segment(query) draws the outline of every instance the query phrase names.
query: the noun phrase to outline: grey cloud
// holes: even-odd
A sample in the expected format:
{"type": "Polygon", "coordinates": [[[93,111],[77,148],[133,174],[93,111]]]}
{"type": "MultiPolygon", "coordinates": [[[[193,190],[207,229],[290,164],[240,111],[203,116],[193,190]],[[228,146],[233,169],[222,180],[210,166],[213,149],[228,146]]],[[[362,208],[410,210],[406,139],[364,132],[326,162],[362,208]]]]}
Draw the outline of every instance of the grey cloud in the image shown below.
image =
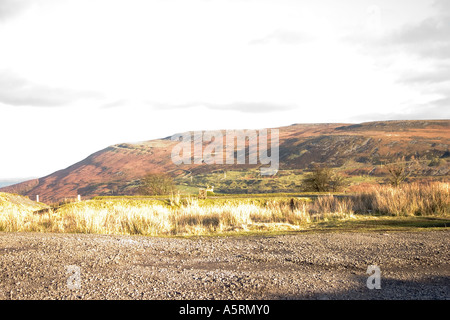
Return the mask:
{"type": "Polygon", "coordinates": [[[5,20],[9,18],[13,17],[22,12],[28,8],[32,5],[32,1],[28,0],[1,0],[0,3],[0,20],[5,20]]]}
{"type": "Polygon", "coordinates": [[[103,109],[109,109],[113,108],[120,107],[128,103],[129,101],[126,99],[120,99],[118,100],[117,100],[103,104],[100,108],[103,109]]]}
{"type": "Polygon", "coordinates": [[[394,30],[388,30],[383,34],[378,35],[368,34],[367,30],[361,29],[353,33],[342,37],[343,41],[359,47],[364,52],[371,54],[386,55],[394,55],[400,52],[416,56],[420,58],[431,59],[444,60],[450,57],[450,22],[450,0],[434,1],[433,6],[436,10],[432,16],[417,22],[406,24],[394,30]]]}
{"type": "Polygon", "coordinates": [[[450,94],[443,98],[435,100],[431,103],[434,108],[439,108],[439,112],[444,118],[449,119],[450,119],[450,94]]]}
{"type": "Polygon", "coordinates": [[[447,16],[440,16],[426,19],[415,25],[411,25],[405,26],[399,30],[393,33],[393,35],[388,40],[398,44],[419,44],[423,45],[428,44],[434,42],[441,42],[448,43],[449,41],[450,24],[448,23],[447,16]]]}
{"type": "Polygon", "coordinates": [[[446,59],[449,57],[450,49],[450,22],[450,15],[446,16],[439,16],[426,19],[415,25],[407,25],[400,29],[393,32],[388,36],[381,40],[378,45],[383,47],[387,46],[395,50],[400,50],[409,54],[415,55],[421,58],[430,59],[446,59]]]}
{"type": "Polygon", "coordinates": [[[450,57],[450,42],[446,43],[440,42],[442,43],[431,44],[427,46],[423,46],[420,48],[415,48],[416,53],[420,55],[425,58],[432,59],[446,59],[450,57]]]}
{"type": "Polygon", "coordinates": [[[450,119],[450,95],[446,97],[438,99],[425,104],[415,105],[405,109],[401,112],[383,114],[379,113],[370,113],[360,114],[350,118],[349,120],[357,122],[373,121],[392,120],[429,120],[450,119]]]}
{"type": "Polygon", "coordinates": [[[387,43],[394,49],[398,49],[413,55],[430,63],[431,69],[427,71],[421,71],[411,68],[411,71],[401,74],[398,81],[401,83],[411,84],[417,86],[419,90],[432,91],[443,95],[445,98],[437,100],[428,104],[415,107],[411,112],[415,115],[426,118],[433,117],[442,118],[442,116],[449,118],[449,112],[444,109],[449,110],[450,93],[446,88],[444,83],[448,83],[450,79],[450,7],[448,4],[444,6],[442,1],[438,1],[434,3],[441,8],[435,16],[424,20],[415,25],[408,25],[395,32],[387,39],[387,43]]]}
{"type": "Polygon", "coordinates": [[[202,106],[208,109],[215,110],[232,110],[239,111],[245,113],[266,113],[284,111],[290,110],[295,108],[294,105],[263,102],[237,102],[225,104],[220,104],[204,102],[180,104],[169,104],[161,103],[149,102],[149,104],[156,108],[163,109],[181,109],[202,106]]]}
{"type": "Polygon", "coordinates": [[[441,95],[441,97],[425,103],[416,104],[412,104],[404,108],[399,112],[395,112],[384,114],[374,112],[370,113],[362,113],[351,118],[352,121],[361,122],[366,121],[389,120],[439,120],[450,119],[450,91],[448,87],[437,90],[435,91],[441,95]]]}
{"type": "Polygon", "coordinates": [[[0,22],[7,20],[21,14],[34,6],[40,7],[49,5],[53,5],[55,4],[60,5],[64,0],[38,0],[40,1],[32,0],[0,0],[0,22]]]}
{"type": "Polygon", "coordinates": [[[98,93],[89,91],[79,91],[63,88],[48,86],[32,82],[9,72],[0,72],[0,103],[15,106],[25,106],[48,107],[63,106],[82,99],[100,98],[102,96],[98,93]]]}
{"type": "Polygon", "coordinates": [[[430,119],[450,119],[450,97],[439,99],[431,102],[427,104],[420,105],[415,107],[412,107],[408,115],[411,120],[430,119]]]}
{"type": "Polygon", "coordinates": [[[450,14],[450,1],[446,0],[435,0],[433,4],[434,7],[442,13],[450,14]]]}
{"type": "Polygon", "coordinates": [[[308,42],[312,40],[312,38],[306,34],[297,31],[287,30],[275,30],[274,32],[261,38],[250,41],[250,44],[255,45],[267,44],[273,42],[282,44],[293,45],[300,44],[308,42]]]}
{"type": "Polygon", "coordinates": [[[264,113],[282,111],[289,110],[294,108],[294,106],[290,105],[269,103],[265,102],[235,102],[237,103],[223,104],[202,104],[206,107],[210,109],[221,110],[234,110],[249,113],[264,113]]]}
{"type": "MultiPolygon", "coordinates": [[[[404,112],[386,115],[393,120],[408,119],[441,119],[450,117],[449,112],[450,93],[447,88],[450,77],[450,0],[440,0],[433,3],[434,13],[426,19],[411,23],[377,36],[366,35],[363,31],[348,36],[343,40],[355,45],[363,52],[374,57],[388,68],[392,66],[395,67],[399,56],[408,55],[423,62],[429,67],[425,70],[420,67],[411,66],[397,75],[397,82],[415,87],[413,89],[421,92],[438,94],[443,97],[426,104],[408,107],[404,112]]],[[[375,120],[385,119],[385,115],[368,114],[361,117],[371,117],[375,120]]]]}
{"type": "Polygon", "coordinates": [[[450,48],[450,1],[446,0],[444,1],[436,1],[433,5],[437,10],[436,14],[417,23],[405,25],[397,30],[393,30],[390,34],[380,39],[373,41],[373,44],[382,48],[390,48],[398,51],[399,50],[424,58],[437,59],[445,59],[449,58],[450,48]]]}
{"type": "Polygon", "coordinates": [[[418,73],[420,72],[412,72],[403,76],[400,82],[412,84],[439,84],[445,82],[450,82],[450,64],[446,65],[437,65],[434,70],[418,73]]]}

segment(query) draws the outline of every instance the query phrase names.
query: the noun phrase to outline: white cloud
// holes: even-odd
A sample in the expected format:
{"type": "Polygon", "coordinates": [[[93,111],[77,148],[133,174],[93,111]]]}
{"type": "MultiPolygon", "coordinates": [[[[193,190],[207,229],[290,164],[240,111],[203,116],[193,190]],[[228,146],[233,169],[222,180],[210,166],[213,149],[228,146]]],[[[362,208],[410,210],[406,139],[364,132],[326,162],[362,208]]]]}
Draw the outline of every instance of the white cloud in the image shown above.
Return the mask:
{"type": "Polygon", "coordinates": [[[77,91],[66,88],[52,87],[32,82],[10,72],[2,70],[4,71],[0,71],[0,103],[16,106],[61,107],[82,100],[100,98],[101,94],[91,91],[77,91]]]}
{"type": "Polygon", "coordinates": [[[23,130],[4,145],[9,157],[0,159],[0,176],[28,176],[59,169],[109,144],[168,136],[176,132],[199,129],[254,128],[279,126],[303,122],[337,122],[378,119],[398,114],[423,115],[428,102],[431,112],[448,97],[436,79],[445,80],[445,74],[435,74],[436,61],[445,62],[446,38],[439,28],[440,15],[435,6],[419,1],[376,1],[377,8],[363,1],[303,1],[279,0],[275,1],[131,0],[47,0],[42,2],[20,2],[2,1],[0,7],[0,70],[11,70],[10,74],[0,76],[0,112],[12,120],[0,129],[0,136],[6,136],[20,125],[23,130]],[[420,32],[429,34],[440,47],[434,57],[421,54],[434,46],[422,46],[419,40],[420,32]],[[424,89],[416,90],[424,78],[435,79],[424,89]],[[27,158],[36,159],[25,174],[23,169],[27,158]],[[373,13],[370,9],[379,8],[379,30],[373,13]],[[43,152],[57,147],[59,154],[43,152]],[[389,42],[389,46],[376,46],[383,40],[389,42]],[[412,68],[422,73],[409,73],[412,68]]]}

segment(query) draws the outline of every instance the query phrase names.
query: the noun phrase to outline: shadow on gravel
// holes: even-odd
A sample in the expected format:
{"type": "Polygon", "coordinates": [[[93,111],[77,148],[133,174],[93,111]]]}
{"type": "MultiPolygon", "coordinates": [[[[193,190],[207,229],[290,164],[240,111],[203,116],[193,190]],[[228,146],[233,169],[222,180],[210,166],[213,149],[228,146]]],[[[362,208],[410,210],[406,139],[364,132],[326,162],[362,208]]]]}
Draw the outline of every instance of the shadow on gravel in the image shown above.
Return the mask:
{"type": "Polygon", "coordinates": [[[450,276],[431,276],[425,277],[417,281],[408,281],[391,278],[381,278],[381,289],[369,289],[366,284],[367,277],[356,276],[355,281],[360,284],[360,288],[341,290],[338,288],[331,288],[331,290],[319,293],[302,294],[294,295],[279,295],[269,298],[275,300],[446,300],[450,299],[450,276]]]}

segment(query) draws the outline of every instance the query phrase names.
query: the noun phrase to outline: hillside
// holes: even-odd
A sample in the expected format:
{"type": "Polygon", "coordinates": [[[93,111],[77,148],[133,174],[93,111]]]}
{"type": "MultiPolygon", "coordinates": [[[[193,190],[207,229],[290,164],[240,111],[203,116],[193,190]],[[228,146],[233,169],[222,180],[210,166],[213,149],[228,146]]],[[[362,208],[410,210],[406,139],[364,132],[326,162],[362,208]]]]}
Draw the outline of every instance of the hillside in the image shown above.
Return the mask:
{"type": "Polygon", "coordinates": [[[18,212],[31,212],[39,210],[48,207],[41,203],[35,202],[26,197],[14,194],[5,193],[0,191],[0,211],[4,213],[9,211],[7,210],[18,212]]]}
{"type": "Polygon", "coordinates": [[[408,160],[412,158],[421,160],[422,168],[417,177],[432,177],[439,180],[448,179],[450,159],[450,120],[425,121],[389,121],[354,124],[296,124],[279,128],[280,138],[280,171],[274,177],[262,177],[258,175],[258,165],[219,165],[191,164],[175,165],[171,160],[172,149],[177,143],[167,138],[153,140],[135,144],[123,143],[108,147],[67,168],[41,178],[2,188],[0,191],[17,193],[33,198],[38,194],[43,202],[55,201],[80,195],[85,198],[100,195],[134,194],[142,176],[149,172],[165,172],[173,175],[183,191],[194,191],[196,187],[209,183],[214,184],[218,192],[274,192],[295,191],[299,186],[301,174],[315,163],[321,163],[338,169],[356,182],[361,177],[369,181],[383,177],[384,173],[382,165],[404,156],[408,160]]]}

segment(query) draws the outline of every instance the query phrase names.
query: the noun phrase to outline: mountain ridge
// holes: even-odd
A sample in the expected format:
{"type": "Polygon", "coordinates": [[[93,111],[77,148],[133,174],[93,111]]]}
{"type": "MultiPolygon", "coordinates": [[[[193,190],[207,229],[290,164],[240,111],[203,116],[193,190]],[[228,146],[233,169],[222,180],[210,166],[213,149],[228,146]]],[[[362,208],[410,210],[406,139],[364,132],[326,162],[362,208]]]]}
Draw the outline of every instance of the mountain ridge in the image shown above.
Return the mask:
{"type": "MultiPolygon", "coordinates": [[[[336,168],[342,168],[351,161],[359,169],[372,167],[401,157],[431,160],[435,158],[445,158],[449,157],[450,139],[450,120],[395,120],[385,121],[364,122],[359,124],[335,123],[296,124],[275,128],[279,130],[279,150],[280,170],[306,170],[315,164],[319,163],[336,168]]],[[[177,166],[171,161],[171,150],[178,142],[166,137],[135,143],[121,143],[109,146],[64,169],[59,170],[44,177],[1,188],[1,192],[12,192],[33,198],[38,194],[42,202],[51,202],[80,195],[85,198],[101,195],[123,194],[128,195],[136,193],[140,178],[150,172],[166,172],[177,178],[184,176],[189,171],[191,175],[208,174],[218,170],[248,170],[259,168],[261,165],[225,165],[185,164],[177,166]]],[[[440,174],[445,176],[447,165],[440,174]]]]}

